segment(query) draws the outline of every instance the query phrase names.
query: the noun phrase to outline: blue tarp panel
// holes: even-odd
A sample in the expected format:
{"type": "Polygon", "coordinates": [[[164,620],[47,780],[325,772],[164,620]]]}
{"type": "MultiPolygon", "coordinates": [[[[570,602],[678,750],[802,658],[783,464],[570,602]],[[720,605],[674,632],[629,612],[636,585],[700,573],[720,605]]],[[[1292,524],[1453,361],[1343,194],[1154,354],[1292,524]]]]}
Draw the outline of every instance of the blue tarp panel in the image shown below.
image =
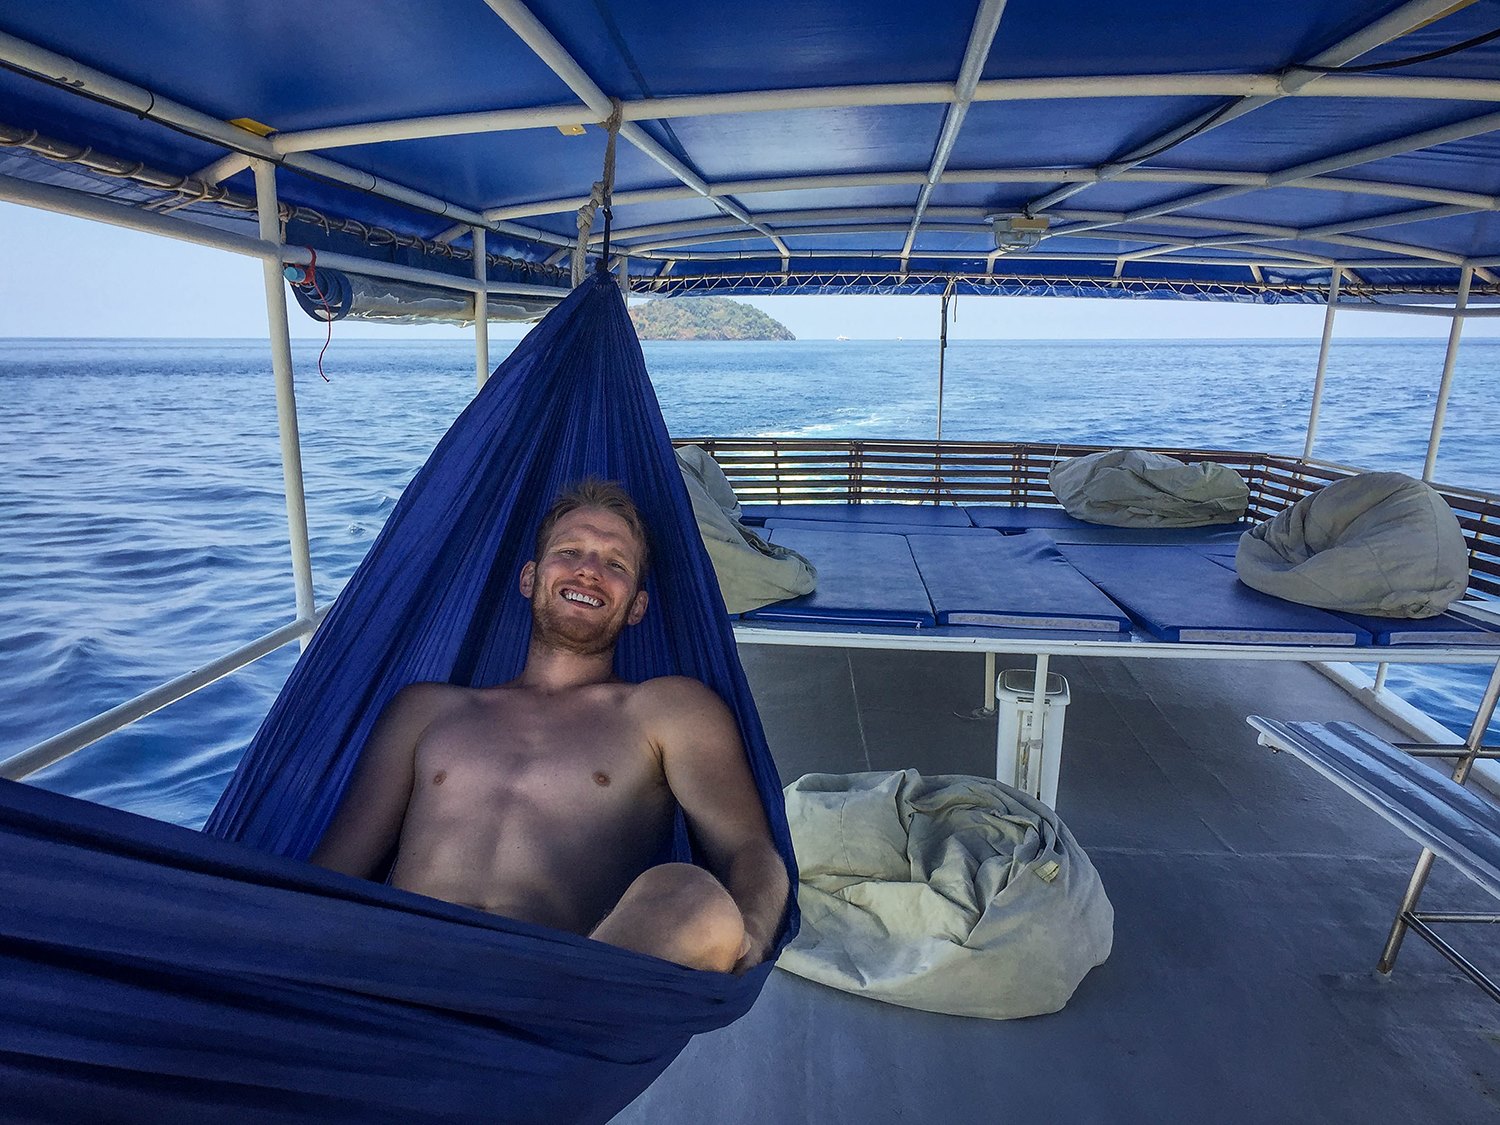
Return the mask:
{"type": "Polygon", "coordinates": [[[1071,564],[1162,641],[1191,643],[1369,645],[1371,634],[1331,614],[1265,595],[1239,582],[1236,576],[1200,553],[1185,547],[1066,545],[1060,549],[1071,564]]]}
{"type": "Polygon", "coordinates": [[[907,541],[940,624],[996,626],[1017,629],[1059,629],[1116,632],[1129,629],[1129,616],[1073,568],[1047,536],[1038,532],[1013,535],[951,536],[908,534],[907,541]]]}
{"type": "Polygon", "coordinates": [[[855,550],[848,535],[838,532],[782,530],[771,533],[771,541],[806,556],[818,569],[818,585],[815,592],[746,613],[742,620],[828,623],[832,625],[896,625],[918,627],[935,625],[934,612],[904,536],[874,533],[860,536],[855,550]]]}
{"type": "Polygon", "coordinates": [[[784,505],[753,503],[741,505],[745,523],[762,522],[774,516],[800,520],[891,525],[968,527],[972,525],[963,507],[944,505],[873,502],[856,504],[788,504],[784,505]]]}

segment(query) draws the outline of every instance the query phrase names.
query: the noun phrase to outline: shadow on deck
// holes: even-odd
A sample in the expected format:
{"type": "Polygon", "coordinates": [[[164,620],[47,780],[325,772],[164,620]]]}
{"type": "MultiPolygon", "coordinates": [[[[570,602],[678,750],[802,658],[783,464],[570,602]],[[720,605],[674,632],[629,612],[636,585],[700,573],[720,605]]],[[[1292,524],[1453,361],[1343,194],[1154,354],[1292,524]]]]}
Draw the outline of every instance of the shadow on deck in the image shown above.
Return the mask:
{"type": "MultiPolygon", "coordinates": [[[[777,971],[753,1011],[733,1026],[695,1039],[658,1082],[615,1119],[621,1123],[923,1122],[1025,1120],[1052,1122],[1476,1122],[1500,1119],[1500,1010],[1423,943],[1410,939],[1391,979],[1373,969],[1417,848],[1295,760],[1259,747],[1244,715],[1349,721],[1400,738],[1332,684],[1302,664],[1098,659],[1054,659],[1071,686],[1058,810],[1097,865],[1116,910],[1115,950],[1058,1014],[1005,1023],[936,1015],[853,997],[777,971]]],[[[902,769],[994,775],[994,723],[957,717],[980,704],[982,658],[970,655],[746,647],[741,650],[784,781],[812,772],[902,769]]],[[[1429,908],[1490,909],[1481,890],[1440,864],[1423,902],[1429,908]]],[[[1465,926],[1455,940],[1490,969],[1485,931],[1465,926]]]]}

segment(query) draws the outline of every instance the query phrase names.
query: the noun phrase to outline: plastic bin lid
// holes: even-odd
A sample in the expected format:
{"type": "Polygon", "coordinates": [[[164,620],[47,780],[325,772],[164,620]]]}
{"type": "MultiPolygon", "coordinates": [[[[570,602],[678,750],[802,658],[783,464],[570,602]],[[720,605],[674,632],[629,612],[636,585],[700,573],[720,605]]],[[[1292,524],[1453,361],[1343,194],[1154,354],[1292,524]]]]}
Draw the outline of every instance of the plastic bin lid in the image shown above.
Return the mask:
{"type": "MultiPolygon", "coordinates": [[[[1035,673],[1029,669],[1014,668],[1004,670],[999,677],[999,690],[1018,695],[1028,699],[1032,697],[1035,681],[1035,673]]],[[[1061,702],[1066,702],[1069,692],[1067,681],[1062,675],[1048,672],[1046,680],[1046,698],[1061,697],[1061,702]]]]}

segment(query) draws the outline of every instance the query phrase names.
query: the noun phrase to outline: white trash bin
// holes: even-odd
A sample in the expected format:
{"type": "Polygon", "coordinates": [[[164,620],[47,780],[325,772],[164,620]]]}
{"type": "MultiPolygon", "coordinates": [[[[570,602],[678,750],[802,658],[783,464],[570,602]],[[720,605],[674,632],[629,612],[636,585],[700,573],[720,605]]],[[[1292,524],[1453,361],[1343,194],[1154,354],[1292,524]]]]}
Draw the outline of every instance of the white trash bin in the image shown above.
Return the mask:
{"type": "Polygon", "coordinates": [[[1070,699],[1068,683],[1062,675],[1047,673],[1045,697],[1041,713],[1041,730],[1039,739],[1031,730],[1032,701],[1036,675],[1030,670],[1017,668],[1004,670],[997,679],[996,706],[998,719],[996,779],[1036,797],[1055,810],[1066,708],[1070,699]]]}

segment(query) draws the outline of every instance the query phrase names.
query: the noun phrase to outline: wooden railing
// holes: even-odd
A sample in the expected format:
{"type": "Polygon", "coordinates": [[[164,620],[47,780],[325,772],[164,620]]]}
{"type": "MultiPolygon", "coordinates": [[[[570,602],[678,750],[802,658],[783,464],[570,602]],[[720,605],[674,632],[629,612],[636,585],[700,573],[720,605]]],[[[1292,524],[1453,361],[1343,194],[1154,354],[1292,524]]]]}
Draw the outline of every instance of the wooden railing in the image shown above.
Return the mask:
{"type": "MultiPolygon", "coordinates": [[[[1101,451],[1109,447],[1056,443],[1007,443],[767,438],[683,438],[675,443],[702,445],[720,464],[742,502],[783,504],[899,502],[918,503],[1059,506],[1047,483],[1049,469],[1059,460],[1101,451]]],[[[1264,520],[1331,482],[1363,471],[1337,463],[1255,452],[1157,447],[1152,450],[1191,462],[1214,461],[1231,467],[1245,479],[1251,492],[1247,519],[1264,520]]],[[[1470,594],[1500,598],[1500,495],[1435,484],[1458,518],[1470,547],[1470,594]]]]}

